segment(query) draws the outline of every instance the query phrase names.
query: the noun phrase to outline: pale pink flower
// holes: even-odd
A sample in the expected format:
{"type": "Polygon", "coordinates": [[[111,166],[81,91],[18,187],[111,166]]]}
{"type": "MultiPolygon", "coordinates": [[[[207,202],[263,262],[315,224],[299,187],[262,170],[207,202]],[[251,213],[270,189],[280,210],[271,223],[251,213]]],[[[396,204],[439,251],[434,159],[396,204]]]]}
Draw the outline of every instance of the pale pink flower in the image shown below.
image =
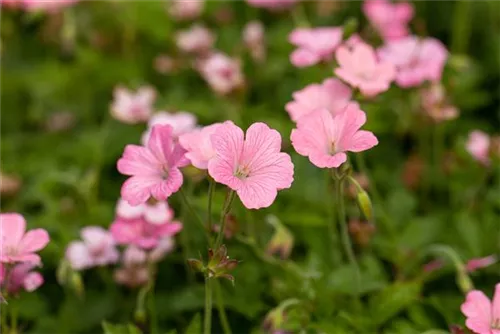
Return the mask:
{"type": "Polygon", "coordinates": [[[40,256],[34,253],[44,248],[49,243],[49,236],[46,230],[40,228],[31,230],[26,232],[26,221],[22,215],[15,213],[2,213],[0,216],[0,262],[5,263],[28,262],[39,264],[41,261],[40,256]]]}
{"type": "Polygon", "coordinates": [[[444,87],[440,84],[434,84],[427,88],[422,90],[421,94],[422,106],[425,112],[436,122],[441,122],[446,120],[450,120],[454,119],[458,117],[458,109],[454,106],[448,103],[445,92],[444,87]]]}
{"type": "Polygon", "coordinates": [[[363,11],[370,22],[384,39],[389,40],[393,40],[404,37],[408,35],[408,25],[414,15],[414,8],[409,2],[398,2],[393,3],[387,0],[365,0],[363,7],[363,11]]]}
{"type": "Polygon", "coordinates": [[[196,128],[197,120],[196,116],[191,113],[182,111],[173,113],[170,113],[166,111],[160,111],[152,115],[148,123],[148,128],[142,136],[141,141],[144,146],[146,146],[150,136],[151,130],[154,125],[169,125],[173,128],[172,135],[175,140],[181,135],[191,131],[196,128]]]}
{"type": "Polygon", "coordinates": [[[396,66],[396,83],[401,87],[405,88],[418,86],[427,80],[432,81],[440,81],[444,67],[448,57],[448,52],[443,44],[436,39],[432,38],[419,39],[417,36],[410,36],[394,41],[390,41],[377,52],[382,60],[390,62],[396,66]]]}
{"type": "Polygon", "coordinates": [[[172,220],[174,216],[174,212],[168,205],[165,201],[159,201],[155,203],[146,202],[135,206],[130,205],[126,200],[120,199],[117,204],[116,209],[116,215],[120,218],[130,220],[141,218],[145,219],[148,223],[155,224],[163,224],[168,222],[172,220]]]}
{"type": "Polygon", "coordinates": [[[79,0],[1,0],[0,3],[3,6],[7,6],[13,8],[20,8],[27,11],[44,11],[52,13],[69,6],[75,4],[79,0]]]}
{"type": "Polygon", "coordinates": [[[294,101],[287,103],[285,107],[286,110],[289,114],[291,119],[296,122],[302,117],[320,109],[327,109],[333,114],[343,110],[349,102],[353,93],[350,88],[339,80],[330,78],[325,80],[320,84],[311,84],[299,91],[293,93],[294,101]]]}
{"type": "Polygon", "coordinates": [[[140,266],[136,266],[126,267],[126,266],[116,269],[114,273],[114,279],[117,283],[133,288],[139,287],[144,285],[148,283],[150,276],[148,269],[144,264],[140,266]]]}
{"type": "Polygon", "coordinates": [[[264,26],[261,22],[257,21],[249,21],[245,26],[243,32],[243,41],[250,54],[255,61],[261,62],[265,60],[266,56],[265,35],[264,26]]]}
{"type": "Polygon", "coordinates": [[[189,20],[194,19],[200,16],[203,10],[205,1],[203,0],[169,0],[169,12],[171,16],[178,20],[189,20]]]}
{"type": "Polygon", "coordinates": [[[302,118],[297,124],[297,128],[293,130],[291,136],[292,144],[297,152],[303,156],[307,156],[312,163],[318,167],[323,168],[337,168],[348,159],[346,152],[359,152],[367,150],[378,144],[378,141],[372,132],[359,130],[366,121],[366,114],[355,104],[349,104],[344,111],[333,115],[327,109],[322,109],[302,118]]]}
{"type": "Polygon", "coordinates": [[[471,154],[473,158],[485,165],[489,165],[490,161],[489,155],[490,143],[490,138],[487,133],[479,130],[475,130],[470,133],[466,145],[466,150],[471,154]]]}
{"type": "Polygon", "coordinates": [[[169,253],[174,249],[175,243],[172,237],[165,237],[161,239],[160,239],[156,247],[151,250],[148,255],[148,260],[154,262],[158,262],[162,260],[165,256],[165,255],[169,253]]]}
{"type": "Polygon", "coordinates": [[[158,73],[163,74],[167,74],[171,73],[175,71],[177,67],[177,63],[175,59],[171,56],[167,54],[158,54],[153,61],[153,67],[158,73]]]}
{"type": "Polygon", "coordinates": [[[335,54],[340,67],[335,69],[335,74],[350,85],[359,89],[364,96],[374,96],[389,89],[391,83],[395,77],[395,70],[394,65],[388,62],[379,61],[373,48],[367,44],[363,43],[357,43],[350,49],[344,46],[339,47],[335,54]]]}
{"type": "Polygon", "coordinates": [[[491,302],[487,296],[482,292],[478,290],[471,291],[467,294],[465,302],[461,306],[461,311],[466,317],[466,326],[472,331],[478,334],[500,334],[500,282],[495,287],[495,291],[493,299],[491,302]]]}
{"type": "Polygon", "coordinates": [[[98,226],[90,226],[82,228],[80,235],[83,241],[73,241],[67,247],[65,256],[74,270],[80,270],[98,266],[103,266],[117,262],[119,257],[119,253],[115,245],[115,241],[110,232],[98,226]]]}
{"type": "Polygon", "coordinates": [[[110,228],[112,235],[118,244],[135,245],[145,249],[151,249],[157,246],[160,240],[166,237],[171,237],[173,236],[182,230],[182,225],[180,222],[174,221],[162,224],[161,225],[149,223],[143,219],[125,220],[118,218],[113,223],[110,228]]]}
{"type": "Polygon", "coordinates": [[[6,288],[9,294],[16,294],[22,289],[28,292],[32,292],[39,288],[44,282],[43,276],[38,272],[32,270],[38,265],[31,263],[22,263],[14,266],[9,273],[9,277],[6,288]]]}
{"type": "Polygon", "coordinates": [[[215,53],[199,63],[198,68],[201,75],[215,92],[222,95],[225,95],[240,87],[244,84],[244,79],[240,63],[239,61],[221,53],[215,53]]]}
{"type": "Polygon", "coordinates": [[[289,36],[289,42],[298,47],[290,56],[290,60],[293,65],[297,67],[305,67],[317,64],[322,61],[326,62],[331,60],[335,51],[342,41],[343,28],[335,27],[322,27],[318,28],[296,28],[289,36]]]}
{"type": "Polygon", "coordinates": [[[129,245],[125,250],[123,253],[122,261],[124,265],[128,267],[128,266],[139,265],[146,263],[147,259],[147,252],[142,249],[134,245],[129,245]]]}
{"type": "Polygon", "coordinates": [[[208,173],[218,182],[226,185],[237,193],[244,206],[250,209],[257,209],[270,206],[276,198],[278,190],[289,188],[293,181],[293,165],[289,155],[281,152],[281,135],[275,130],[269,128],[265,123],[254,123],[248,129],[245,136],[242,130],[232,122],[227,121],[218,128],[211,138],[213,147],[217,155],[208,162],[208,173]]]}
{"type": "Polygon", "coordinates": [[[498,261],[498,258],[494,255],[484,257],[480,258],[474,258],[469,260],[466,264],[466,270],[469,272],[473,272],[479,269],[484,268],[490,266],[494,264],[498,261]]]}
{"type": "Polygon", "coordinates": [[[263,8],[271,10],[280,10],[287,9],[293,6],[299,0],[246,0],[246,1],[250,6],[259,8],[263,8]]]}
{"type": "Polygon", "coordinates": [[[156,97],[156,91],[151,87],[147,86],[139,88],[136,93],[131,91],[126,88],[120,86],[114,89],[114,99],[111,105],[111,115],[116,119],[125,123],[134,124],[147,121],[153,112],[153,104],[156,97]]]}
{"type": "Polygon", "coordinates": [[[358,35],[360,34],[354,33],[356,34],[352,34],[346,41],[344,41],[343,45],[347,46],[350,49],[354,48],[357,44],[362,43],[367,43],[358,35]]]}
{"type": "Polygon", "coordinates": [[[132,205],[138,205],[145,202],[151,197],[159,201],[164,201],[171,195],[179,190],[183,182],[183,176],[179,168],[188,165],[189,161],[184,157],[185,151],[178,143],[174,143],[172,135],[173,129],[170,125],[155,125],[152,130],[151,135],[146,146],[127,145],[122,156],[117,163],[118,172],[130,176],[121,188],[121,196],[132,205]]]}
{"type": "Polygon", "coordinates": [[[176,42],[177,46],[182,52],[189,53],[198,53],[202,54],[210,51],[215,41],[215,37],[213,33],[208,29],[202,25],[196,24],[186,30],[181,31],[176,34],[176,42]]]}
{"type": "Polygon", "coordinates": [[[179,142],[187,152],[185,156],[187,157],[196,168],[203,169],[207,169],[209,160],[215,156],[215,151],[211,142],[211,137],[217,130],[221,123],[216,123],[211,125],[203,127],[204,128],[194,130],[179,137],[179,142]]]}

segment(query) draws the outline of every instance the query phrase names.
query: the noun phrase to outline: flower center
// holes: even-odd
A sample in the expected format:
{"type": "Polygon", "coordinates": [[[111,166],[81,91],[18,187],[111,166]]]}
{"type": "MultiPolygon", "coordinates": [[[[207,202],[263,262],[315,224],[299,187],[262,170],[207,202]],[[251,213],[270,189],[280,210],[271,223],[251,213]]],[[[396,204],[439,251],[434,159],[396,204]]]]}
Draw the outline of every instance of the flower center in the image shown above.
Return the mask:
{"type": "Polygon", "coordinates": [[[500,329],[500,318],[496,318],[495,320],[494,318],[491,324],[491,329],[500,329]]]}
{"type": "Polygon", "coordinates": [[[337,153],[336,145],[335,142],[331,142],[330,145],[329,149],[328,150],[328,154],[333,156],[334,155],[337,153]]]}
{"type": "Polygon", "coordinates": [[[240,179],[244,179],[248,176],[250,172],[248,168],[249,167],[243,166],[238,166],[237,170],[235,171],[234,176],[235,176],[240,179]]]}
{"type": "Polygon", "coordinates": [[[165,164],[163,167],[162,165],[162,171],[161,176],[162,180],[167,180],[168,178],[169,173],[168,168],[165,164]]]}

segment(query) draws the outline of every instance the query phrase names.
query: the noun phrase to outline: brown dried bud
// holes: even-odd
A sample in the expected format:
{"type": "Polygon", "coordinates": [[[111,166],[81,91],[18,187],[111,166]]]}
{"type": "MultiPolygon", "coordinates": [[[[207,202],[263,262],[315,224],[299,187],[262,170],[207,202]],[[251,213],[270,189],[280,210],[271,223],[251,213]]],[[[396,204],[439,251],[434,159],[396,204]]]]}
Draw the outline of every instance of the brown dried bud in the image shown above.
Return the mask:
{"type": "Polygon", "coordinates": [[[369,222],[356,220],[351,220],[348,225],[349,231],[355,243],[363,248],[369,244],[372,237],[376,230],[375,225],[369,222]]]}

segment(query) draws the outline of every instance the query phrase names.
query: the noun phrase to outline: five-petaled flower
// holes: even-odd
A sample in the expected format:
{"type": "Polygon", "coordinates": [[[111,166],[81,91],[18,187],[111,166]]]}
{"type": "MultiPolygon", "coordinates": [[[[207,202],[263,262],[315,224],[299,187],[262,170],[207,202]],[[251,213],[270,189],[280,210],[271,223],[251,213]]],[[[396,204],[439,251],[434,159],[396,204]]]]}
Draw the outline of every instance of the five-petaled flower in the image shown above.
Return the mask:
{"type": "Polygon", "coordinates": [[[466,322],[466,326],[471,330],[478,334],[500,334],[500,282],[495,287],[495,291],[493,299],[491,302],[483,292],[476,290],[471,291],[467,294],[465,302],[461,306],[462,313],[467,317],[466,322]]]}

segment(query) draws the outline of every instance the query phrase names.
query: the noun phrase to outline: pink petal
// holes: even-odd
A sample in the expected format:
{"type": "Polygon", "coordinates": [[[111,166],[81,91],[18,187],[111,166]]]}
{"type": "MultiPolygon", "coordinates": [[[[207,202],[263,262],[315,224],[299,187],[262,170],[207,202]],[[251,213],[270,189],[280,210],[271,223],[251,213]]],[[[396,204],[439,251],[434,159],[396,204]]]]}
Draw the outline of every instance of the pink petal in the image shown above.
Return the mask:
{"type": "Polygon", "coordinates": [[[351,139],[348,147],[345,149],[352,152],[359,152],[367,150],[373,147],[378,144],[378,140],[373,133],[365,130],[361,130],[356,132],[351,139]]]}
{"type": "Polygon", "coordinates": [[[347,161],[347,156],[346,154],[342,152],[334,154],[333,156],[328,154],[324,154],[317,152],[313,152],[313,153],[309,155],[309,156],[311,163],[312,163],[318,167],[323,168],[337,168],[342,164],[347,161]]]}
{"type": "Polygon", "coordinates": [[[120,173],[126,175],[154,175],[159,173],[158,168],[159,163],[152,153],[145,148],[140,146],[134,145],[127,145],[122,156],[117,163],[117,168],[120,173]]]}
{"type": "Polygon", "coordinates": [[[8,257],[5,261],[2,256],[2,259],[0,261],[11,262],[9,263],[20,262],[25,262],[32,263],[37,265],[41,264],[41,257],[38,255],[34,253],[23,253],[25,254],[21,254],[13,256],[8,257]]]}
{"type": "Polygon", "coordinates": [[[141,217],[145,209],[145,205],[142,204],[134,206],[130,205],[127,201],[121,198],[120,198],[117,204],[116,209],[116,215],[121,218],[128,219],[135,219],[141,217]]]}
{"type": "Polygon", "coordinates": [[[181,223],[177,222],[173,222],[165,224],[159,226],[159,228],[156,236],[160,238],[161,237],[169,237],[173,236],[182,230],[183,226],[181,223]]]}
{"type": "Polygon", "coordinates": [[[260,165],[265,164],[265,160],[275,155],[281,150],[281,135],[275,130],[270,128],[264,123],[259,122],[251,125],[247,130],[242,153],[240,160],[240,164],[248,167],[252,171],[258,169],[260,165]]]}
{"type": "Polygon", "coordinates": [[[121,196],[132,205],[137,205],[141,204],[145,202],[149,199],[151,192],[152,188],[157,184],[162,182],[162,179],[158,176],[133,176],[126,180],[122,186],[121,191],[121,196]]]}
{"type": "Polygon", "coordinates": [[[165,202],[159,202],[154,205],[148,205],[144,212],[144,219],[148,222],[152,224],[163,224],[169,222],[173,217],[173,210],[169,208],[168,204],[165,202]]]}
{"type": "Polygon", "coordinates": [[[114,222],[110,227],[110,231],[114,238],[118,244],[129,244],[133,242],[141,236],[143,231],[143,221],[139,220],[129,221],[118,220],[114,222]]]}
{"type": "Polygon", "coordinates": [[[44,248],[48,243],[50,239],[48,234],[46,230],[42,229],[34,229],[27,232],[21,240],[20,244],[18,249],[20,254],[27,254],[36,252],[44,248]]]}
{"type": "Polygon", "coordinates": [[[68,246],[66,250],[65,257],[68,261],[74,270],[80,270],[88,268],[93,265],[91,256],[87,248],[83,242],[71,242],[68,246]]]}
{"type": "Polygon", "coordinates": [[[491,312],[491,305],[489,300],[483,292],[477,290],[473,290],[467,294],[465,302],[461,306],[461,310],[463,314],[467,317],[466,324],[469,329],[478,333],[482,333],[486,334],[490,332],[491,312]]]}
{"type": "Polygon", "coordinates": [[[168,175],[166,179],[160,181],[155,183],[150,189],[151,195],[156,199],[160,201],[166,200],[166,199],[179,190],[183,183],[183,176],[178,168],[172,168],[168,171],[168,175]]]}
{"type": "Polygon", "coordinates": [[[353,62],[353,58],[351,52],[347,47],[342,45],[336,50],[335,54],[337,62],[339,63],[340,67],[344,68],[346,71],[353,72],[355,69],[353,62]]]}
{"type": "Polygon", "coordinates": [[[25,277],[23,281],[23,285],[24,289],[28,292],[32,292],[39,288],[44,282],[43,276],[40,273],[36,272],[29,272],[25,277]]]}
{"type": "Polygon", "coordinates": [[[500,283],[497,283],[495,286],[495,290],[492,302],[492,316],[493,320],[500,322],[500,283]]]}
{"type": "Polygon", "coordinates": [[[1,250],[12,247],[17,248],[17,246],[20,242],[23,236],[26,229],[26,222],[23,216],[19,214],[15,213],[4,213],[0,215],[0,232],[1,250]]]}
{"type": "Polygon", "coordinates": [[[296,50],[290,55],[290,60],[293,65],[300,68],[302,67],[306,67],[311,66],[316,64],[321,61],[321,56],[315,53],[310,51],[310,50],[300,48],[296,50]]]}
{"type": "Polygon", "coordinates": [[[148,148],[156,158],[158,162],[162,163],[166,163],[168,158],[171,154],[173,141],[172,134],[173,130],[172,126],[168,125],[162,125],[158,124],[153,126],[148,141],[147,146],[148,148]]]}
{"type": "Polygon", "coordinates": [[[176,143],[174,147],[172,152],[170,154],[167,159],[168,166],[171,167],[184,167],[188,165],[189,165],[189,161],[186,157],[185,155],[186,151],[181,145],[176,143]]]}
{"type": "Polygon", "coordinates": [[[240,189],[237,190],[237,193],[241,201],[246,208],[251,209],[258,209],[268,207],[272,204],[275,199],[277,195],[277,189],[263,180],[258,178],[252,180],[251,181],[249,177],[243,184],[240,189]]]}
{"type": "Polygon", "coordinates": [[[279,190],[289,188],[293,181],[294,166],[289,155],[285,153],[279,152],[270,157],[264,161],[257,161],[254,163],[260,163],[257,169],[253,169],[250,173],[249,177],[245,180],[244,185],[254,182],[266,183],[270,187],[276,188],[279,190]]]}
{"type": "Polygon", "coordinates": [[[334,135],[334,142],[338,145],[337,150],[341,151],[345,150],[348,145],[349,141],[352,137],[366,121],[366,114],[362,111],[361,111],[357,105],[350,103],[346,108],[344,112],[337,114],[334,118],[333,123],[334,123],[332,132],[334,135]]]}
{"type": "Polygon", "coordinates": [[[301,46],[308,43],[310,39],[311,35],[310,30],[311,32],[311,29],[305,28],[297,28],[290,33],[289,38],[288,37],[289,42],[297,46],[301,46]]]}

